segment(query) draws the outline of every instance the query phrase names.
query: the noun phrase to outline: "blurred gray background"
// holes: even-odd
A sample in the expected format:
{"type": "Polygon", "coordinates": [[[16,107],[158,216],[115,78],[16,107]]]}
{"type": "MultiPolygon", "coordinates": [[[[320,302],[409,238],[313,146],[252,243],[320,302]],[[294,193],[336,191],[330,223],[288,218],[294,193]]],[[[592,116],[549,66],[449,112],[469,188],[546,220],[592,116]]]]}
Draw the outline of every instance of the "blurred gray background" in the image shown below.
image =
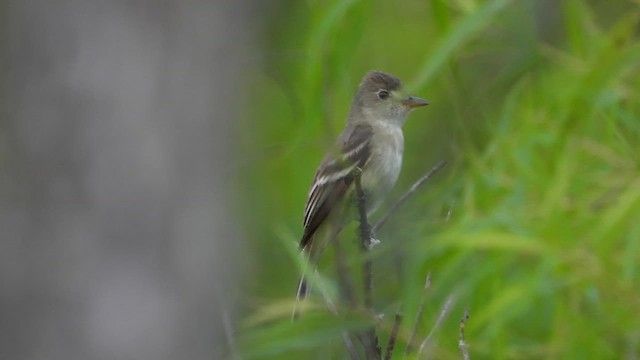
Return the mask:
{"type": "Polygon", "coordinates": [[[2,86],[0,129],[0,359],[218,359],[228,354],[228,335],[237,310],[231,306],[239,292],[242,243],[229,212],[229,164],[233,163],[234,120],[247,71],[258,63],[254,48],[257,14],[250,1],[87,1],[15,0],[0,4],[2,21],[2,86]]]}

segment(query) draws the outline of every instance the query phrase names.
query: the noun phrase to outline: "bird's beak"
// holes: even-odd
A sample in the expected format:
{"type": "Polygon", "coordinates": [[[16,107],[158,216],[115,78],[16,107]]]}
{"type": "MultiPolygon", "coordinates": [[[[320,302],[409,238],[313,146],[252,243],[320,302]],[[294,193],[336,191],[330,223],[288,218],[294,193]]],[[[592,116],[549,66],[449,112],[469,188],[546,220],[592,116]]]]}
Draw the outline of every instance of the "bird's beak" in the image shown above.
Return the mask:
{"type": "Polygon", "coordinates": [[[429,105],[430,104],[427,100],[420,98],[412,96],[410,96],[404,100],[403,101],[403,105],[408,106],[406,107],[412,108],[429,105]]]}

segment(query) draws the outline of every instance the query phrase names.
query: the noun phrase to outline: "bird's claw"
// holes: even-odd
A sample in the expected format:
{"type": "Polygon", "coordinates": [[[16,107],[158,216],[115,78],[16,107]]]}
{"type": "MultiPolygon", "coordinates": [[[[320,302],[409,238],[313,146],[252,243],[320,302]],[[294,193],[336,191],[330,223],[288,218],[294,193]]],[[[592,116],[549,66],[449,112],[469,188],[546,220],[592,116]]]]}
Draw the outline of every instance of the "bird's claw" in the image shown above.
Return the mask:
{"type": "Polygon", "coordinates": [[[381,241],[372,237],[371,237],[367,245],[367,249],[370,250],[374,247],[381,243],[381,241]]]}

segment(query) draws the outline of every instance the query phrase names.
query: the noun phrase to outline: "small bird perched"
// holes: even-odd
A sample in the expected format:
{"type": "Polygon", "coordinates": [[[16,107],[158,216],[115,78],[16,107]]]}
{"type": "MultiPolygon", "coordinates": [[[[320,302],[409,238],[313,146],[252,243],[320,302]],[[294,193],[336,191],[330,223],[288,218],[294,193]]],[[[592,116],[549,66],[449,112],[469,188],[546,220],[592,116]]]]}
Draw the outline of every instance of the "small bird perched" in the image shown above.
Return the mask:
{"type": "MultiPolygon", "coordinates": [[[[402,90],[402,84],[397,77],[383,72],[371,71],[363,78],[353,99],[345,127],[338,139],[335,151],[326,155],[316,171],[304,211],[303,234],[299,244],[311,264],[315,264],[326,246],[352,218],[348,208],[354,207],[354,171],[357,167],[362,170],[360,177],[363,191],[366,195],[366,212],[372,214],[395,184],[401,168],[404,145],[404,139],[401,127],[412,109],[430,104],[426,100],[405,94],[402,90]]],[[[300,281],[297,294],[298,302],[308,295],[309,290],[303,273],[300,281]]]]}

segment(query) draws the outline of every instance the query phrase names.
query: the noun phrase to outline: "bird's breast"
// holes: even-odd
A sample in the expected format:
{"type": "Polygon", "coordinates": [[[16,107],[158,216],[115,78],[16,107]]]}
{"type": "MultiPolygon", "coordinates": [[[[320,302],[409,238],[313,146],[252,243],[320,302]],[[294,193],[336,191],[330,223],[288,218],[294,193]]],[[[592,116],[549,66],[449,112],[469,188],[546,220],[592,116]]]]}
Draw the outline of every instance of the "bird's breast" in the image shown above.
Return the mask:
{"type": "Polygon", "coordinates": [[[393,187],[397,180],[401,169],[404,146],[404,139],[400,127],[390,126],[387,128],[378,129],[372,138],[373,147],[370,159],[363,170],[362,184],[370,199],[370,211],[375,210],[380,203],[393,187]]]}

